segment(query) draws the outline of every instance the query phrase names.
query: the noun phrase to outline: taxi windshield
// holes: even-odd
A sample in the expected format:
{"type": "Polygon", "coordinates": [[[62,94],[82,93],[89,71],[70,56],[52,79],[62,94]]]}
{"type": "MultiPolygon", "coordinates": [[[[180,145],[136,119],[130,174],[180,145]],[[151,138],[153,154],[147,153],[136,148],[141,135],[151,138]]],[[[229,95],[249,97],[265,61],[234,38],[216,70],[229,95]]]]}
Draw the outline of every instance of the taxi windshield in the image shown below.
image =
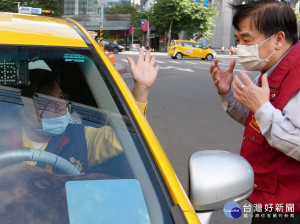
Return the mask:
{"type": "Polygon", "coordinates": [[[173,223],[169,210],[173,203],[164,190],[163,181],[155,169],[154,161],[140,132],[123,98],[104,63],[96,53],[87,48],[11,46],[2,46],[0,50],[0,179],[0,190],[1,200],[0,223],[147,223],[173,223]]]}

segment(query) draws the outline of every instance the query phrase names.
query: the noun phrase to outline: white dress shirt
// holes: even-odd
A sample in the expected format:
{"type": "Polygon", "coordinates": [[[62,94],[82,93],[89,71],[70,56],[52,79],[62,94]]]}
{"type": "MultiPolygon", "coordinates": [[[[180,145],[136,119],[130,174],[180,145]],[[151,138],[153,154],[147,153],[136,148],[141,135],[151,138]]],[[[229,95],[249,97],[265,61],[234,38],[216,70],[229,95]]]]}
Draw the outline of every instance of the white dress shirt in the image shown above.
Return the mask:
{"type": "MultiPolygon", "coordinates": [[[[288,102],[281,112],[277,109],[269,102],[267,102],[257,110],[254,116],[262,134],[267,140],[270,145],[275,148],[279,150],[285,154],[299,161],[300,161],[300,95],[299,90],[288,102]]],[[[222,105],[224,109],[233,119],[245,126],[249,111],[240,103],[234,98],[232,89],[231,89],[226,95],[220,96],[222,105]]],[[[267,73],[271,74],[279,62],[271,68],[267,73]]],[[[259,76],[255,78],[253,82],[257,85],[258,80],[259,76]]]]}

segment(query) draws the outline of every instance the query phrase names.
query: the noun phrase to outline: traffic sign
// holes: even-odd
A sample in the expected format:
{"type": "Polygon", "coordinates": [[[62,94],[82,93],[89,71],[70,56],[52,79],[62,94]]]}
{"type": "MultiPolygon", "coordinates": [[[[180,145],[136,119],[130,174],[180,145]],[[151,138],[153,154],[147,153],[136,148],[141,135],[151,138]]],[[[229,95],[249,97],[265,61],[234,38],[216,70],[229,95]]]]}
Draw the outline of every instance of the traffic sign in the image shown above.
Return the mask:
{"type": "Polygon", "coordinates": [[[42,14],[42,10],[41,8],[37,8],[27,7],[21,6],[20,8],[19,6],[19,11],[18,11],[19,13],[28,14],[42,14]]]}
{"type": "Polygon", "coordinates": [[[42,9],[40,8],[32,8],[31,10],[31,14],[42,14],[42,9]]]}
{"type": "Polygon", "coordinates": [[[25,7],[21,6],[20,8],[19,6],[19,11],[17,12],[27,14],[31,14],[31,11],[32,7],[25,7]]]}

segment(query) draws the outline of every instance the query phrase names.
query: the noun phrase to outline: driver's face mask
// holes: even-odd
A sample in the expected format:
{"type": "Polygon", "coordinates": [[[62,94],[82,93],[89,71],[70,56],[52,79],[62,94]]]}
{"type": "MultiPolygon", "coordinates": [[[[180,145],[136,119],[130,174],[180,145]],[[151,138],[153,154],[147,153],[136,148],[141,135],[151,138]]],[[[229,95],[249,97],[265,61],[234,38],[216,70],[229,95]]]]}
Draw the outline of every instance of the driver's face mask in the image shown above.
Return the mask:
{"type": "Polygon", "coordinates": [[[237,45],[237,54],[239,63],[246,69],[252,71],[260,71],[264,68],[266,64],[269,60],[268,60],[273,54],[276,50],[275,48],[272,53],[265,59],[263,60],[259,58],[259,52],[258,47],[270,39],[275,35],[273,33],[273,35],[265,40],[259,44],[247,45],[237,45]]]}
{"type": "Polygon", "coordinates": [[[68,108],[65,115],[51,118],[41,119],[41,125],[42,127],[36,129],[40,132],[40,133],[51,136],[58,135],[62,134],[66,129],[67,125],[69,124],[70,118],[70,114],[68,110],[68,108]]]}

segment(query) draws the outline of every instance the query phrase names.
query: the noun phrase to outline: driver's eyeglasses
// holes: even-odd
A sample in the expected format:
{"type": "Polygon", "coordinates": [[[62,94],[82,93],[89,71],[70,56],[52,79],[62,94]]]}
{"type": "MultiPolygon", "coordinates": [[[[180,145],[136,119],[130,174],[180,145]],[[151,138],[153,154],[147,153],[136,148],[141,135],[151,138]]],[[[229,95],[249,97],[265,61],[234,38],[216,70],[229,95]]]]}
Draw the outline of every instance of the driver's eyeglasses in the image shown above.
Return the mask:
{"type": "Polygon", "coordinates": [[[60,115],[65,115],[66,113],[67,108],[67,104],[66,100],[67,96],[64,96],[64,97],[60,99],[58,98],[54,100],[51,100],[47,99],[38,102],[39,118],[42,118],[44,112],[49,112],[60,115]]]}

